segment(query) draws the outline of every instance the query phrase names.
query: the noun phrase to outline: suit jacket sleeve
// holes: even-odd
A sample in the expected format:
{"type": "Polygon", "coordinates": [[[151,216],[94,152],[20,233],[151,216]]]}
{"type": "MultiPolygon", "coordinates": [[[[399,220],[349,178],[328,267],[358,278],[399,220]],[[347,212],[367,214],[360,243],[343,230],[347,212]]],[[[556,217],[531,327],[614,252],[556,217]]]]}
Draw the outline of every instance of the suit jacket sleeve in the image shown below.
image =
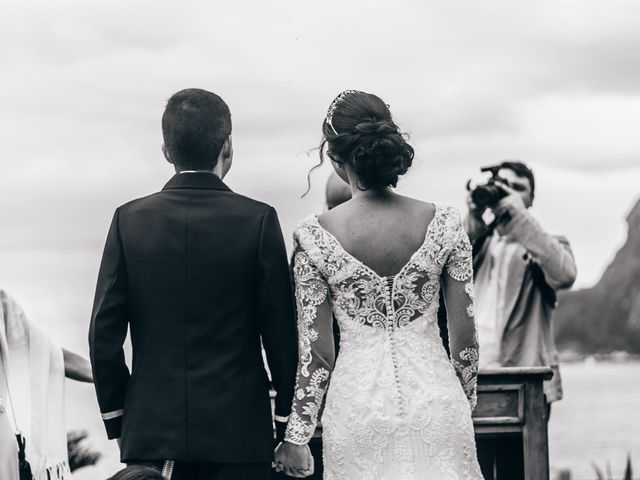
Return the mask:
{"type": "Polygon", "coordinates": [[[121,423],[126,388],[129,378],[129,371],[125,362],[123,347],[128,327],[127,302],[127,275],[119,229],[119,211],[116,210],[108,235],[99,272],[89,334],[90,356],[98,401],[109,439],[120,437],[121,423]]]}
{"type": "Polygon", "coordinates": [[[297,336],[291,280],[285,245],[277,215],[274,209],[270,207],[263,217],[258,250],[258,312],[263,345],[276,394],[275,401],[276,422],[286,422],[290,412],[292,403],[297,365],[297,336]]]}

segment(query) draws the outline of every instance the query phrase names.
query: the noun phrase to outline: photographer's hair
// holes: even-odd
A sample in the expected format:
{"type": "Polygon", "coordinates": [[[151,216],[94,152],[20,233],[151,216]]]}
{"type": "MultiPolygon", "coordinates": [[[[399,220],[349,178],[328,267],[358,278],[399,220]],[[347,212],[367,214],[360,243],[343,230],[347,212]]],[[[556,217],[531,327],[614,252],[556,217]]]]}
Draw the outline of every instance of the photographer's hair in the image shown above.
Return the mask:
{"type": "Polygon", "coordinates": [[[520,161],[514,160],[508,160],[501,163],[498,167],[511,170],[517,175],[521,177],[527,178],[530,184],[531,188],[531,200],[533,200],[535,195],[535,180],[533,172],[527,165],[520,161]]]}
{"type": "Polygon", "coordinates": [[[224,142],[231,133],[231,116],[227,104],[216,94],[200,89],[186,89],[176,93],[168,101],[162,119],[162,127],[165,147],[172,162],[181,169],[205,170],[214,169],[224,142]]]}
{"type": "Polygon", "coordinates": [[[107,480],[163,480],[164,478],[161,472],[149,466],[137,465],[131,465],[119,471],[107,480]]]}
{"type": "Polygon", "coordinates": [[[343,92],[332,102],[322,126],[323,139],[320,145],[320,166],[324,160],[323,151],[326,144],[328,156],[339,163],[348,163],[358,178],[358,187],[362,190],[383,188],[388,186],[395,187],[400,176],[406,173],[411,166],[414,156],[414,150],[407,142],[392,118],[388,105],[375,95],[359,91],[349,90],[343,92]]]}

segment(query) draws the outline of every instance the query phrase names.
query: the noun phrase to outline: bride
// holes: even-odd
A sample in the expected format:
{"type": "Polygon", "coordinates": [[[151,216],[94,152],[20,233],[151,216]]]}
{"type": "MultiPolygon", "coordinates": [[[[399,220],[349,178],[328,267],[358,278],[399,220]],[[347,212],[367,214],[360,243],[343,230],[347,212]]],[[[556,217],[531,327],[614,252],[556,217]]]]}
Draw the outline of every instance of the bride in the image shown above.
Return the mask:
{"type": "Polygon", "coordinates": [[[295,477],[305,477],[313,473],[313,461],[307,444],[313,435],[326,391],[326,403],[322,415],[325,480],[482,479],[477,461],[471,412],[475,404],[478,354],[474,320],[471,249],[458,212],[453,208],[427,203],[393,193],[399,177],[410,168],[414,153],[392,119],[388,106],[374,94],[350,90],[341,93],[330,105],[323,127],[327,153],[337,174],[349,184],[354,198],[330,211],[303,220],[295,230],[294,273],[300,343],[297,386],[284,441],[276,450],[276,469],[295,477]],[[441,340],[437,320],[440,291],[444,296],[448,320],[450,358],[441,340]],[[334,315],[340,328],[340,355],[335,359],[332,326],[334,315]]]}

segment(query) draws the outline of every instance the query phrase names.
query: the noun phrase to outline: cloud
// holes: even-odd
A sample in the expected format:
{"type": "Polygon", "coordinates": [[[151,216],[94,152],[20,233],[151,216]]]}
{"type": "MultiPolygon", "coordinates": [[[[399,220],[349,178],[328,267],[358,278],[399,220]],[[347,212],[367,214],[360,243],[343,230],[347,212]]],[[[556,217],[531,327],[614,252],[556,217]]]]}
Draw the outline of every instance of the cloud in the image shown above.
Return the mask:
{"type": "Polygon", "coordinates": [[[0,56],[3,66],[3,88],[0,92],[0,130],[3,136],[1,211],[5,212],[0,240],[0,285],[17,288],[19,295],[56,326],[87,314],[100,251],[115,206],[159,189],[171,173],[160,152],[160,118],[168,96],[180,89],[197,85],[220,93],[233,109],[235,164],[227,180],[234,189],[273,204],[278,210],[287,238],[298,219],[321,208],[326,166],[313,177],[313,191],[302,201],[307,171],[317,160],[304,154],[319,143],[320,123],[332,98],[343,89],[356,88],[377,93],[390,104],[396,120],[410,133],[417,154],[414,169],[402,182],[400,191],[434,201],[464,206],[464,181],[480,167],[504,158],[521,158],[535,167],[541,189],[536,213],[545,226],[570,236],[579,260],[581,286],[594,282],[624,237],[624,215],[639,192],[640,65],[633,56],[640,45],[640,3],[630,0],[607,2],[576,0],[526,2],[478,1],[321,2],[221,2],[187,1],[178,3],[68,0],[57,2],[8,0],[0,18],[0,56]],[[602,233],[594,237],[591,225],[597,225],[602,233]]]}

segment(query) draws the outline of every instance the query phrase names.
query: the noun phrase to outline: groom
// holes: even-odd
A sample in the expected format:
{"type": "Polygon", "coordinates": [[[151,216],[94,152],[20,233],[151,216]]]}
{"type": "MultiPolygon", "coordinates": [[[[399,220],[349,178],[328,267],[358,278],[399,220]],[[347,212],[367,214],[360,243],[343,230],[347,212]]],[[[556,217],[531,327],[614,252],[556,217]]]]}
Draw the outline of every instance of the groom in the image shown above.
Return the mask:
{"type": "Polygon", "coordinates": [[[221,97],[203,90],[188,88],[170,97],[162,119],[164,157],[175,167],[176,173],[160,192],[125,204],[116,210],[107,239],[99,274],[89,334],[91,357],[98,400],[109,439],[120,439],[122,461],[132,464],[150,464],[173,472],[173,479],[208,480],[269,479],[274,444],[268,379],[261,350],[262,343],[276,393],[275,418],[285,421],[291,407],[297,362],[296,328],[286,252],[276,212],[271,206],[234,193],[222,181],[232,163],[231,119],[229,109],[221,97]],[[125,362],[122,345],[130,328],[133,357],[131,374],[125,362]]]}

